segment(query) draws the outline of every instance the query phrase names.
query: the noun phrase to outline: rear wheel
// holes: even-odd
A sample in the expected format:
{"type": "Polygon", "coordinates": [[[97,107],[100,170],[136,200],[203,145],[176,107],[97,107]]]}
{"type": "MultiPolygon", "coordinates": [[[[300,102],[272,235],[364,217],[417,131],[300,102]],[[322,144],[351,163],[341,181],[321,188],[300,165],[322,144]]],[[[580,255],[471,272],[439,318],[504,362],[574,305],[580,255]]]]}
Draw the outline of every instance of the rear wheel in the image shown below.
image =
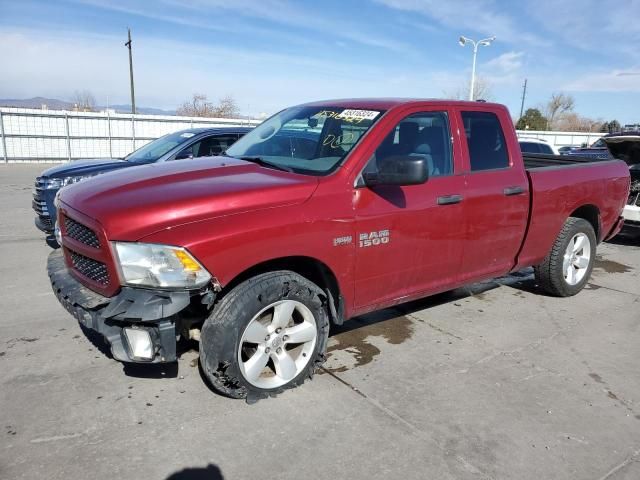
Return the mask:
{"type": "Polygon", "coordinates": [[[329,322],[322,291],[314,284],[300,275],[287,271],[279,271],[259,275],[240,284],[223,297],[203,326],[200,344],[200,357],[203,370],[214,389],[223,394],[235,398],[245,398],[250,401],[276,394],[299,385],[312,376],[315,370],[323,361],[328,336],[329,322]]]}
{"type": "Polygon", "coordinates": [[[563,297],[575,295],[584,288],[590,277],[594,264],[596,252],[596,237],[592,225],[584,219],[570,217],[565,223],[554,243],[550,252],[541,264],[534,268],[536,278],[541,287],[549,294],[563,297]]]}

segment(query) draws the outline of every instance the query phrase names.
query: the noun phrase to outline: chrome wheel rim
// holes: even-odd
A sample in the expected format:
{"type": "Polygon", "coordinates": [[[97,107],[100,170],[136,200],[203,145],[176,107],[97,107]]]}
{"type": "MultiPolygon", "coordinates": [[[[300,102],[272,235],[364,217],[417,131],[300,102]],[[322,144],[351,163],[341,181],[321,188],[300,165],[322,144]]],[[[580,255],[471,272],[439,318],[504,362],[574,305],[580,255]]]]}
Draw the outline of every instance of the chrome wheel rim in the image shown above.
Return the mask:
{"type": "Polygon", "coordinates": [[[591,261],[591,248],[590,241],[587,235],[583,233],[576,233],[569,242],[563,258],[563,273],[566,283],[572,286],[576,285],[584,279],[591,261]]]}
{"type": "Polygon", "coordinates": [[[277,388],[289,382],[298,376],[308,364],[312,357],[317,342],[317,329],[314,315],[304,304],[293,300],[282,300],[269,305],[255,315],[244,330],[238,349],[238,359],[242,375],[251,385],[265,389],[277,388]]]}

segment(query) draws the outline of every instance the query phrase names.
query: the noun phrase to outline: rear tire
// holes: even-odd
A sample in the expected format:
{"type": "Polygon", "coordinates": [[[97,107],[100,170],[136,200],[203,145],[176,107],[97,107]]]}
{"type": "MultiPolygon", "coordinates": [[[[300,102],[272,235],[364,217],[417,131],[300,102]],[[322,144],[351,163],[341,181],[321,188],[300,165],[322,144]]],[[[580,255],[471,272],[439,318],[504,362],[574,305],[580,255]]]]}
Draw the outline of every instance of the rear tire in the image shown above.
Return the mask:
{"type": "Polygon", "coordinates": [[[305,278],[291,271],[277,271],[258,275],[238,285],[221,299],[203,325],[200,342],[200,362],[205,376],[215,390],[226,396],[234,398],[244,398],[250,403],[300,385],[324,362],[329,329],[329,318],[326,306],[325,296],[320,288],[305,278]]]}
{"type": "Polygon", "coordinates": [[[565,297],[574,295],[581,291],[589,280],[595,260],[597,240],[592,225],[587,221],[580,218],[571,217],[566,220],[549,253],[542,263],[534,268],[535,276],[538,283],[544,291],[554,296],[565,297]]]}

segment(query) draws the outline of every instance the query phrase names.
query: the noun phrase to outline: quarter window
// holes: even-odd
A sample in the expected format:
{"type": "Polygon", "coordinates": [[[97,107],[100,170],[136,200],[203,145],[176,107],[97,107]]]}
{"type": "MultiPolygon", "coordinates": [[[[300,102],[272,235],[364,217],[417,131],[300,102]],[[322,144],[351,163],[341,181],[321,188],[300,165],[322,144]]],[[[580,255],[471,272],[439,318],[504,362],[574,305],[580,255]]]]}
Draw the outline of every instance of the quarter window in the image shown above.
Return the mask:
{"type": "Polygon", "coordinates": [[[470,158],[471,170],[476,171],[505,168],[509,167],[509,162],[505,139],[498,117],[494,113],[488,112],[482,112],[468,111],[462,113],[462,115],[470,158]]]}

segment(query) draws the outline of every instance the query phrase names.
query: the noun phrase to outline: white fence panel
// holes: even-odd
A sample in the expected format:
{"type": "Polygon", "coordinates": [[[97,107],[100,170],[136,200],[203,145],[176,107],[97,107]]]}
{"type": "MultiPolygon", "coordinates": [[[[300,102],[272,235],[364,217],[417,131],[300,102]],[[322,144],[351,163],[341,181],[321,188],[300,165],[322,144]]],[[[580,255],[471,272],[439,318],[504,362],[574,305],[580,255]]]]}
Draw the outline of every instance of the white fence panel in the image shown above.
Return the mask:
{"type": "Polygon", "coordinates": [[[518,130],[517,134],[519,138],[535,138],[544,140],[557,147],[568,146],[580,146],[584,144],[590,145],[603,136],[605,134],[596,132],[591,133],[586,132],[533,131],[525,130],[518,130]]]}
{"type": "Polygon", "coordinates": [[[33,109],[9,108],[0,108],[0,161],[9,162],[39,162],[66,161],[85,158],[95,158],[122,157],[152,140],[171,132],[189,128],[199,128],[233,126],[255,126],[261,122],[257,120],[239,119],[211,119],[171,116],[117,114],[88,112],[48,111],[33,109]]]}
{"type": "MultiPolygon", "coordinates": [[[[221,127],[228,126],[255,126],[261,122],[257,120],[237,119],[206,119],[199,117],[117,114],[87,112],[47,111],[34,109],[0,108],[0,161],[11,162],[37,162],[66,161],[84,158],[95,158],[122,157],[152,140],[168,133],[187,128],[221,127]]],[[[556,146],[591,144],[603,135],[603,133],[531,131],[517,131],[518,136],[543,139],[556,146]]]]}

